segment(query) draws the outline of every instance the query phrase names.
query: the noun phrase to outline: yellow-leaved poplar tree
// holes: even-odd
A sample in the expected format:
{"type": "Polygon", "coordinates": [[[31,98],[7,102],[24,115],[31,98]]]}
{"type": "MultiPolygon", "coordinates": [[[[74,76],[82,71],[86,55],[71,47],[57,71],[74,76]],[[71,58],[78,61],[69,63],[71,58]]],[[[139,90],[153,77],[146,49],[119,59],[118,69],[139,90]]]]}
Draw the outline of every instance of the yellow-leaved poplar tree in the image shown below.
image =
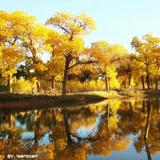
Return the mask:
{"type": "Polygon", "coordinates": [[[54,55],[58,54],[58,56],[62,57],[64,62],[64,69],[62,87],[62,95],[66,95],[66,84],[69,70],[74,67],[78,65],[89,63],[93,63],[91,59],[87,59],[86,61],[82,61],[80,57],[85,56],[85,53],[83,53],[84,47],[84,42],[82,38],[82,36],[86,34],[95,29],[95,24],[93,19],[85,14],[77,15],[79,16],[72,15],[68,13],[62,12],[63,13],[58,13],[53,16],[54,17],[49,18],[46,24],[51,25],[52,25],[58,28],[60,32],[59,36],[53,38],[53,42],[51,39],[51,45],[53,49],[54,50],[54,55]],[[55,48],[56,46],[56,50],[58,49],[59,50],[55,52],[55,48]],[[58,38],[58,42],[57,44],[57,39],[54,38],[58,38]]]}

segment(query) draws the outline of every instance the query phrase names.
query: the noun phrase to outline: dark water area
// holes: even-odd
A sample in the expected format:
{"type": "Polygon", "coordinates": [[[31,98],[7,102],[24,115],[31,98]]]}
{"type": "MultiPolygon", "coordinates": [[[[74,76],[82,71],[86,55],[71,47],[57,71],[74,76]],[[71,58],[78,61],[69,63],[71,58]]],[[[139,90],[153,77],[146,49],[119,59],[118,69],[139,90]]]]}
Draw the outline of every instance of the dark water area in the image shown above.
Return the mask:
{"type": "MultiPolygon", "coordinates": [[[[160,100],[158,99],[127,100],[116,100],[100,102],[100,103],[83,106],[79,106],[63,108],[59,107],[46,109],[41,109],[26,111],[16,111],[0,112],[0,157],[6,159],[8,155],[13,156],[7,159],[19,159],[18,155],[26,155],[35,156],[34,159],[55,160],[160,160],[160,100]]],[[[21,157],[22,160],[27,158],[21,157]]]]}

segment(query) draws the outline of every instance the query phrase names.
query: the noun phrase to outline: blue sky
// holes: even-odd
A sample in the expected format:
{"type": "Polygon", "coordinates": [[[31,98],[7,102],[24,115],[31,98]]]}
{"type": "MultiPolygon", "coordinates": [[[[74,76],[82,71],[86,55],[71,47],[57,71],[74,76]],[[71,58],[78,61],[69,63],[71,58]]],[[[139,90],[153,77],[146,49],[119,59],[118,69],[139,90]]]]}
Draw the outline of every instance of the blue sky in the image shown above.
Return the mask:
{"type": "Polygon", "coordinates": [[[0,0],[0,10],[6,10],[11,11],[20,10],[28,12],[32,15],[37,16],[40,22],[43,23],[51,16],[57,12],[66,11],[74,14],[78,14],[84,12],[95,19],[96,23],[96,31],[92,32],[85,38],[87,45],[91,43],[96,41],[105,40],[111,43],[119,43],[123,45],[128,49],[131,50],[130,43],[133,36],[141,36],[147,33],[151,33],[156,36],[160,36],[160,0],[0,0]]]}

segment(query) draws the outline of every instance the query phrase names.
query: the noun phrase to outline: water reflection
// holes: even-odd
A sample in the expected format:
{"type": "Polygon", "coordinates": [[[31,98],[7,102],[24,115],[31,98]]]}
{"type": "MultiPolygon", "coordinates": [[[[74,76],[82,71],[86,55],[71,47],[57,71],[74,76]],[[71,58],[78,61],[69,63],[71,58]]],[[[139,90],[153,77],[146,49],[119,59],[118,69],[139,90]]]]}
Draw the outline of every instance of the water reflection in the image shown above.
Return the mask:
{"type": "Polygon", "coordinates": [[[37,154],[39,158],[37,159],[68,160],[90,160],[94,159],[97,160],[104,159],[107,157],[115,160],[119,159],[120,160],[127,159],[156,160],[160,159],[160,113],[159,100],[146,99],[139,101],[135,100],[121,101],[117,100],[105,102],[88,106],[78,106],[67,108],[56,108],[36,110],[21,112],[0,112],[0,154],[6,155],[11,153],[18,154],[37,154]]]}

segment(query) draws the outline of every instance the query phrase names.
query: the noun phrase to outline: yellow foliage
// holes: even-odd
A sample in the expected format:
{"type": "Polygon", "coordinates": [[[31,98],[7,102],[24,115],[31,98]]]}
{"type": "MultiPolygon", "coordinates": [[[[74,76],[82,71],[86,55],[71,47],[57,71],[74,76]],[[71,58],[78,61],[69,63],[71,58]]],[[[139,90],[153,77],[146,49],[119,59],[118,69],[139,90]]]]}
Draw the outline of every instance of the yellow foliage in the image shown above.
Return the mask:
{"type": "Polygon", "coordinates": [[[108,74],[110,79],[109,84],[110,84],[110,88],[113,88],[111,89],[115,88],[119,88],[120,86],[120,84],[117,78],[117,73],[114,67],[110,67],[108,70],[108,74]]]}
{"type": "Polygon", "coordinates": [[[120,108],[121,102],[122,101],[117,100],[115,101],[109,101],[109,107],[113,113],[114,114],[116,114],[118,109],[120,108]]]}
{"type": "Polygon", "coordinates": [[[108,127],[110,131],[113,131],[117,129],[117,124],[118,126],[117,122],[118,124],[118,119],[115,115],[113,118],[113,116],[109,118],[108,127]]]}
{"type": "Polygon", "coordinates": [[[79,81],[74,80],[76,81],[71,80],[73,81],[68,81],[67,87],[68,86],[67,90],[71,92],[91,91],[98,91],[105,90],[105,85],[103,81],[101,80],[94,81],[96,80],[94,80],[82,83],[79,81]]]}
{"type": "Polygon", "coordinates": [[[113,143],[112,146],[114,150],[119,151],[123,151],[128,149],[128,145],[132,142],[130,140],[126,139],[121,139],[123,140],[118,140],[113,143]]]}
{"type": "Polygon", "coordinates": [[[20,48],[13,47],[7,48],[8,47],[3,47],[2,49],[1,47],[0,54],[0,72],[2,76],[2,78],[8,78],[9,76],[14,74],[15,72],[16,74],[16,65],[22,61],[24,59],[23,52],[20,48]]]}
{"type": "Polygon", "coordinates": [[[60,28],[67,34],[81,35],[85,34],[91,30],[94,30],[95,28],[95,23],[93,19],[85,14],[77,15],[79,16],[72,15],[69,13],[65,12],[61,12],[56,14],[48,20],[46,24],[51,24],[56,26],[60,28]]]}
{"type": "Polygon", "coordinates": [[[34,80],[30,81],[26,80],[22,78],[17,80],[16,78],[13,78],[13,84],[12,82],[13,92],[18,93],[22,93],[31,94],[34,88],[36,87],[35,84],[34,80]]]}

